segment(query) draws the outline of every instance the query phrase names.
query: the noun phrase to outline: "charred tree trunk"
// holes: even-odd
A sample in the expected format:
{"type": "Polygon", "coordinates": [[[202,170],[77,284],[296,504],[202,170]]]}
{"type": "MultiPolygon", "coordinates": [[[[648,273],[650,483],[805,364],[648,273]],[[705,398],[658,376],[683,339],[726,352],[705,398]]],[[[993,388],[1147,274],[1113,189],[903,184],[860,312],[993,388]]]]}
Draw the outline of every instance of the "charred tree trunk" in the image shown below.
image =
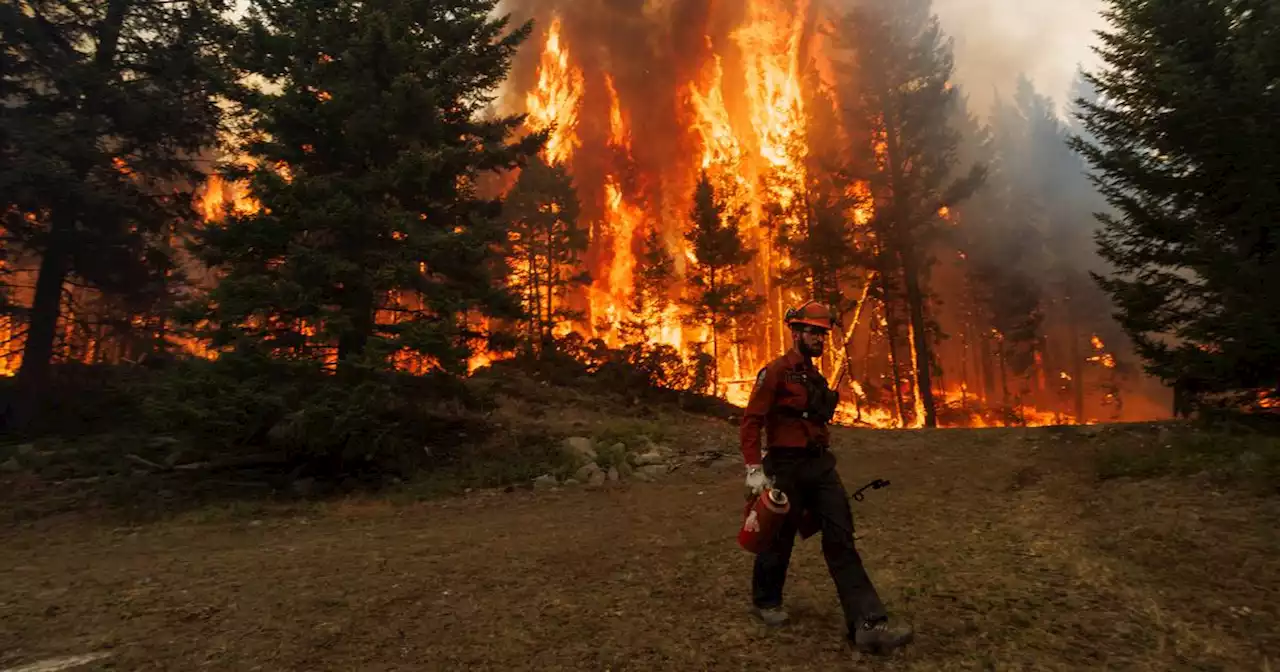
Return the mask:
{"type": "Polygon", "coordinates": [[[25,428],[33,418],[44,396],[50,375],[58,322],[60,317],[63,289],[69,270],[71,238],[74,234],[75,222],[64,210],[53,212],[49,239],[39,267],[35,291],[29,317],[21,364],[15,382],[15,395],[9,408],[7,424],[16,429],[25,428]]]}
{"type": "Polygon", "coordinates": [[[932,350],[929,346],[924,314],[924,296],[920,284],[914,249],[911,248],[909,241],[904,241],[900,254],[905,278],[906,294],[911,325],[915,335],[914,340],[916,369],[914,373],[925,414],[923,421],[926,428],[934,428],[938,425],[934,402],[931,375],[932,350]]]}
{"type": "Polygon", "coordinates": [[[905,428],[905,415],[906,411],[901,388],[901,369],[898,359],[898,324],[896,318],[896,311],[892,309],[892,304],[886,295],[885,311],[887,335],[893,384],[892,388],[893,398],[900,427],[905,428]]]}

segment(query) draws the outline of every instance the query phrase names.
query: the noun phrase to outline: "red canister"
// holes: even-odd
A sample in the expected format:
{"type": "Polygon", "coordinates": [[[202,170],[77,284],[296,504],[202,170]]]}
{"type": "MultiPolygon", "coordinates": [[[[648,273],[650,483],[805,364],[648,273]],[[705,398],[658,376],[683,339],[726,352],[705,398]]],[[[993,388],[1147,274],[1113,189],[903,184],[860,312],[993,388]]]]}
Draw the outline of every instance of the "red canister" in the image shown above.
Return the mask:
{"type": "Polygon", "coordinates": [[[738,535],[738,543],[744,549],[752,553],[757,553],[766,549],[773,540],[790,510],[790,503],[785,493],[774,489],[766,489],[758,496],[748,502],[744,510],[743,522],[738,535]]]}

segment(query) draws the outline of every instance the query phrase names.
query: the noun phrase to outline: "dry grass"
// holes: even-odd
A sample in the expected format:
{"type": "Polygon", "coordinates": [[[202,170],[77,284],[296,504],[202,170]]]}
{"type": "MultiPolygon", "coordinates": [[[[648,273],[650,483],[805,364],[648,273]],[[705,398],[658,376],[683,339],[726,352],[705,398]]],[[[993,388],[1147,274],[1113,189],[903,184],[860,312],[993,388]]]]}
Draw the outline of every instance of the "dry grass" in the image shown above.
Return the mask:
{"type": "MultiPolygon", "coordinates": [[[[52,518],[5,529],[0,561],[8,580],[0,584],[0,669],[45,658],[102,651],[114,654],[95,668],[128,670],[717,669],[850,669],[855,656],[841,642],[841,615],[815,539],[799,544],[786,594],[794,624],[771,632],[748,617],[750,558],[733,543],[742,498],[738,470],[688,470],[655,485],[627,484],[601,490],[491,493],[406,506],[368,499],[297,508],[205,511],[138,527],[118,527],[80,517],[52,518]]],[[[860,667],[897,670],[1008,669],[1264,670],[1280,659],[1280,559],[1276,499],[1206,491],[1196,481],[1096,481],[1089,438],[1034,429],[881,433],[849,430],[837,433],[842,472],[851,488],[878,476],[894,484],[855,505],[862,554],[891,609],[917,624],[917,644],[886,661],[863,659],[860,667]]],[[[706,442],[729,442],[733,431],[722,424],[696,428],[706,442]]]]}

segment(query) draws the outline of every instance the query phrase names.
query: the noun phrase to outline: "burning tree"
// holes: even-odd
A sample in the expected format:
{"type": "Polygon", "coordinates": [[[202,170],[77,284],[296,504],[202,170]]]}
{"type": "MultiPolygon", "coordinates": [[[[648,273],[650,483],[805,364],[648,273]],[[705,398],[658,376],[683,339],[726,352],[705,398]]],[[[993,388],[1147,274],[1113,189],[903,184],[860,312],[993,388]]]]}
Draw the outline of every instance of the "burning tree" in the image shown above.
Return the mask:
{"type": "Polygon", "coordinates": [[[644,246],[637,260],[637,269],[630,311],[631,317],[622,323],[622,334],[624,338],[640,343],[647,343],[658,339],[665,323],[670,321],[669,310],[673,304],[669,294],[675,281],[675,268],[674,259],[667,249],[657,227],[651,227],[644,240],[644,246]]]}
{"type": "MultiPolygon", "coordinates": [[[[0,191],[4,196],[4,244],[11,260],[29,259],[36,264],[34,290],[25,316],[25,339],[16,399],[34,405],[48,377],[69,282],[127,303],[122,321],[129,326],[169,289],[172,263],[167,245],[177,229],[193,220],[190,187],[200,177],[195,159],[203,149],[215,145],[222,116],[213,99],[226,77],[221,62],[226,25],[220,17],[227,5],[219,0],[179,0],[161,3],[132,0],[102,0],[74,3],[35,0],[0,6],[0,32],[6,45],[0,63],[0,191]]],[[[15,419],[20,425],[31,408],[19,408],[15,419]]]]}
{"type": "Polygon", "coordinates": [[[1111,0],[1101,54],[1105,65],[1085,78],[1101,93],[1101,101],[1081,101],[1083,126],[1093,139],[1076,138],[1073,142],[1096,170],[1096,183],[1114,210],[1097,217],[1104,227],[1097,237],[1098,249],[1116,270],[1094,277],[1117,304],[1119,322],[1132,338],[1149,371],[1188,396],[1224,395],[1234,405],[1271,407],[1280,382],[1275,363],[1280,355],[1280,308],[1265,291],[1280,275],[1280,255],[1276,251],[1275,213],[1280,209],[1280,166],[1273,154],[1280,142],[1280,100],[1276,95],[1280,58],[1274,44],[1280,17],[1273,4],[1260,2],[1160,0],[1111,0]]]}
{"type": "MultiPolygon", "coordinates": [[[[926,427],[937,426],[930,368],[934,365],[928,328],[926,275],[931,262],[931,249],[941,207],[953,206],[974,191],[984,176],[978,166],[957,181],[955,154],[961,138],[951,124],[957,98],[951,83],[952,59],[928,0],[876,0],[852,9],[842,21],[841,36],[851,57],[841,66],[843,105],[850,127],[864,130],[861,139],[868,145],[854,150],[877,158],[868,177],[876,211],[871,224],[876,233],[879,276],[887,308],[892,308],[891,291],[901,286],[901,300],[907,310],[909,351],[913,364],[917,406],[926,427]]],[[[893,310],[889,312],[890,351],[896,353],[897,330],[893,310]]]]}
{"type": "MultiPolygon", "coordinates": [[[[754,253],[744,246],[739,233],[740,212],[731,211],[724,201],[718,198],[708,177],[704,172],[697,185],[691,217],[693,225],[686,233],[693,259],[689,275],[689,292],[683,301],[689,310],[688,322],[706,327],[711,344],[713,360],[720,362],[720,336],[744,329],[746,320],[758,310],[764,301],[751,294],[749,281],[741,278],[743,268],[752,260],[754,253]]],[[[718,365],[713,375],[713,385],[719,389],[719,369],[718,365]]]]}
{"type": "Polygon", "coordinates": [[[540,349],[552,341],[555,329],[569,321],[583,319],[582,313],[567,308],[566,296],[570,289],[591,282],[590,274],[580,268],[580,258],[588,244],[588,231],[579,224],[579,202],[572,181],[561,164],[549,165],[539,157],[533,157],[524,168],[506,200],[510,239],[509,258],[512,269],[507,285],[521,296],[528,326],[526,334],[531,346],[540,349]]]}
{"type": "Polygon", "coordinates": [[[513,144],[507,140],[521,122],[520,116],[483,116],[491,91],[505,79],[511,57],[530,33],[529,23],[509,31],[507,19],[491,16],[498,0],[419,3],[406,0],[378,3],[287,0],[253,7],[245,21],[243,38],[235,45],[236,65],[270,85],[236,92],[251,127],[240,149],[257,167],[227,169],[230,177],[247,179],[261,210],[231,215],[223,225],[205,229],[197,246],[201,259],[222,275],[204,307],[215,346],[237,345],[273,353],[338,363],[339,368],[362,362],[388,367],[396,356],[420,357],[425,367],[463,370],[473,340],[481,336],[463,320],[470,313],[516,318],[519,304],[501,281],[501,248],[508,242],[500,202],[479,196],[477,182],[485,173],[514,168],[536,152],[547,136],[536,132],[513,144]]]}

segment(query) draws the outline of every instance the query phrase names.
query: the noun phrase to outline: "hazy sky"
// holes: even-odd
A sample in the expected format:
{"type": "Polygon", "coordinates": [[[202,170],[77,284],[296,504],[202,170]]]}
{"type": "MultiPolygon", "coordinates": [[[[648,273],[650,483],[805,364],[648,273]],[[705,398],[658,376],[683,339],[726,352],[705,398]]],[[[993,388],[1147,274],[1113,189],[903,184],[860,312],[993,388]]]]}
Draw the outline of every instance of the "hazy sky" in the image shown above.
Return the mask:
{"type": "Polygon", "coordinates": [[[954,38],[957,78],[967,91],[976,112],[984,116],[990,108],[993,86],[1008,96],[1019,73],[1026,73],[1040,92],[1054,99],[1061,109],[1067,101],[1070,86],[1079,64],[1090,70],[1099,64],[1090,48],[1098,42],[1094,31],[1108,27],[1101,14],[1105,6],[1104,0],[935,0],[935,9],[946,33],[954,38]]]}

